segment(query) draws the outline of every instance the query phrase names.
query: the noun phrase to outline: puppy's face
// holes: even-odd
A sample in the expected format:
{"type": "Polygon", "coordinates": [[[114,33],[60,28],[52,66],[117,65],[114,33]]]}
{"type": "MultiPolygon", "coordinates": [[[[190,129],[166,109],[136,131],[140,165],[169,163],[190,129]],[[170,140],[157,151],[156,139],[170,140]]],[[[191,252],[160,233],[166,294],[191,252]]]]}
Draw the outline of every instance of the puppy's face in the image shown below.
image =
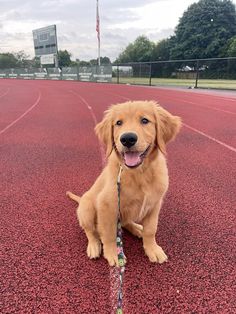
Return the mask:
{"type": "Polygon", "coordinates": [[[122,160],[126,166],[132,168],[137,167],[143,163],[144,158],[148,156],[153,149],[155,145],[156,135],[156,126],[155,117],[152,111],[147,105],[143,103],[135,104],[131,103],[129,104],[125,103],[113,108],[113,133],[114,147],[118,155],[122,160]]]}
{"type": "Polygon", "coordinates": [[[114,148],[120,161],[130,168],[135,168],[141,165],[147,157],[151,155],[159,147],[165,154],[165,143],[174,137],[180,126],[180,119],[173,116],[162,108],[152,101],[135,101],[133,102],[128,102],[112,106],[105,114],[104,118],[101,123],[98,124],[95,129],[98,136],[105,144],[107,148],[107,155],[109,155],[114,148]]]}

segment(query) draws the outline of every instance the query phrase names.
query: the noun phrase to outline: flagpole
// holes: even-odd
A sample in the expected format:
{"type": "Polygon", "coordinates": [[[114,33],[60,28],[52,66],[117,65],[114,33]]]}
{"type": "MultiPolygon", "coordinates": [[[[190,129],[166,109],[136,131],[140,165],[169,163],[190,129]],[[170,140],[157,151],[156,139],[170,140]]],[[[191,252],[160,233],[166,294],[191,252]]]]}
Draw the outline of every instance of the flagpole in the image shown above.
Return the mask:
{"type": "Polygon", "coordinates": [[[97,33],[98,45],[98,64],[100,67],[100,24],[99,9],[99,0],[97,0],[96,13],[96,29],[97,33]]]}
{"type": "Polygon", "coordinates": [[[100,67],[100,39],[98,42],[98,64],[100,67]]]}

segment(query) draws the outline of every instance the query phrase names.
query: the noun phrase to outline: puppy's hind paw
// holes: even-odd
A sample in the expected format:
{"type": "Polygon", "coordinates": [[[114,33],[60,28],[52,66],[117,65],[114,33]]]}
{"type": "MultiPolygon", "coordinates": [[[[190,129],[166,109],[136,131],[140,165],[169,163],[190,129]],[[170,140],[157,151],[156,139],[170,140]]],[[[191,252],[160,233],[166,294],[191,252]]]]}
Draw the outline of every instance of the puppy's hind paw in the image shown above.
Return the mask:
{"type": "Polygon", "coordinates": [[[165,262],[167,262],[168,258],[167,256],[161,247],[156,244],[145,248],[145,252],[151,262],[157,262],[161,264],[165,262]]]}
{"type": "Polygon", "coordinates": [[[123,227],[129,231],[129,232],[135,236],[139,237],[137,238],[142,238],[143,228],[144,227],[140,224],[134,223],[136,222],[132,222],[130,223],[123,226],[123,227]]]}
{"type": "Polygon", "coordinates": [[[101,253],[101,243],[98,239],[97,241],[92,241],[94,242],[90,241],[88,244],[87,249],[87,256],[91,259],[95,259],[99,257],[100,257],[101,253]]]}
{"type": "Polygon", "coordinates": [[[139,238],[142,238],[143,226],[141,224],[133,223],[133,234],[139,238]]]}

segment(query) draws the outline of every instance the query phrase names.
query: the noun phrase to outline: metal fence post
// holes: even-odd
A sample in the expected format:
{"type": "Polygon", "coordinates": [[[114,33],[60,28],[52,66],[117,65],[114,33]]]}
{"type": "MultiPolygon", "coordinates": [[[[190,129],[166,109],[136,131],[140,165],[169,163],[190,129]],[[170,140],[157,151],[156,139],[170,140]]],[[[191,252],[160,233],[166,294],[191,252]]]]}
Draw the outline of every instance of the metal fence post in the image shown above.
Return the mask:
{"type": "Polygon", "coordinates": [[[194,88],[198,88],[198,84],[199,74],[199,60],[197,60],[196,69],[196,77],[195,84],[194,88]]]}
{"type": "Polygon", "coordinates": [[[76,67],[77,71],[77,79],[79,82],[79,65],[77,63],[76,67]]]}
{"type": "Polygon", "coordinates": [[[117,65],[117,84],[119,84],[119,65],[117,65]]]}
{"type": "Polygon", "coordinates": [[[230,74],[229,76],[230,68],[230,59],[227,59],[227,74],[226,79],[230,79],[230,74]]]}
{"type": "Polygon", "coordinates": [[[150,63],[149,72],[149,86],[153,85],[152,84],[151,79],[152,81],[152,63],[150,63]]]}

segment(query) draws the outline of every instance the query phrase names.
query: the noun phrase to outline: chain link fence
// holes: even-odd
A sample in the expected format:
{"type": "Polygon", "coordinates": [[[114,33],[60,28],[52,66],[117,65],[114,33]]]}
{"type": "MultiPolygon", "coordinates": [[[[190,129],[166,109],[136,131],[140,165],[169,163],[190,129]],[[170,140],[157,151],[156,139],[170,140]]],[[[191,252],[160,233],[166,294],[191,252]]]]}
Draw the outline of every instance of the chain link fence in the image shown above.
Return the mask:
{"type": "Polygon", "coordinates": [[[135,84],[148,85],[153,86],[157,85],[162,86],[180,86],[190,88],[219,88],[236,90],[236,57],[229,58],[201,59],[188,60],[160,61],[153,62],[135,63],[120,64],[113,65],[113,83],[135,84]]]}
{"type": "Polygon", "coordinates": [[[36,79],[65,80],[76,80],[90,82],[97,82],[125,84],[135,84],[155,86],[170,86],[190,88],[211,88],[236,90],[236,56],[229,58],[201,59],[188,60],[160,61],[153,62],[117,64],[113,65],[76,67],[56,68],[31,68],[9,69],[0,69],[0,78],[36,79]]]}

